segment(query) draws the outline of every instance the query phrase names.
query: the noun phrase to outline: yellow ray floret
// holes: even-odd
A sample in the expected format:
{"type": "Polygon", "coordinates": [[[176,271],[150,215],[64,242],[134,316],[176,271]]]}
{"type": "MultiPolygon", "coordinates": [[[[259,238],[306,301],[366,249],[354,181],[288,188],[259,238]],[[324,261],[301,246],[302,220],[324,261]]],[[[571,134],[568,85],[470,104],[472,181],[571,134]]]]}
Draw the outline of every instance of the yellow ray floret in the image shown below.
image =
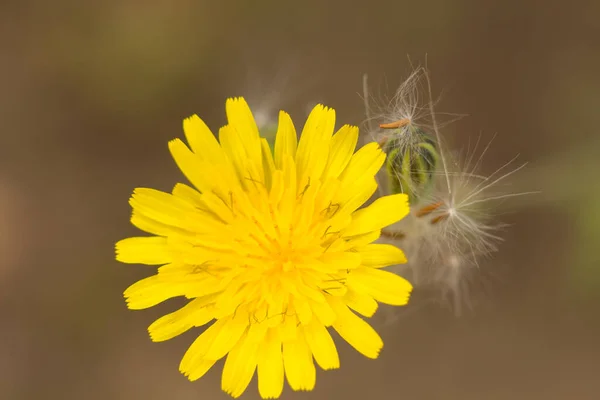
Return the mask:
{"type": "Polygon", "coordinates": [[[116,244],[117,261],[160,266],[157,273],[130,286],[124,293],[130,309],[142,309],[151,307],[173,297],[185,296],[190,302],[181,309],[160,318],[148,327],[153,341],[168,340],[194,327],[208,326],[191,345],[181,361],[180,370],[191,380],[199,379],[220,359],[226,357],[222,377],[222,389],[235,398],[245,391],[255,372],[258,376],[258,391],[264,399],[281,396],[285,379],[293,390],[313,390],[316,380],[315,362],[324,370],[339,368],[340,360],[329,329],[336,330],[340,336],[366,357],[376,358],[383,346],[380,336],[359,314],[370,318],[380,303],[402,305],[407,304],[412,287],[406,280],[382,268],[406,262],[403,252],[392,245],[372,244],[379,236],[381,229],[402,219],[409,211],[407,195],[399,194],[380,198],[359,210],[378,188],[374,177],[386,158],[377,144],[371,142],[354,153],[358,137],[358,127],[344,126],[334,134],[335,111],[319,104],[312,110],[298,141],[292,119],[282,110],[273,152],[265,139],[260,137],[254,118],[244,98],[228,99],[226,106],[228,125],[219,130],[219,141],[199,117],[193,116],[183,122],[187,145],[177,138],[168,145],[177,164],[195,188],[177,183],[171,194],[144,188],[135,189],[130,202],[133,209],[132,224],[153,236],[127,238],[116,244]]]}

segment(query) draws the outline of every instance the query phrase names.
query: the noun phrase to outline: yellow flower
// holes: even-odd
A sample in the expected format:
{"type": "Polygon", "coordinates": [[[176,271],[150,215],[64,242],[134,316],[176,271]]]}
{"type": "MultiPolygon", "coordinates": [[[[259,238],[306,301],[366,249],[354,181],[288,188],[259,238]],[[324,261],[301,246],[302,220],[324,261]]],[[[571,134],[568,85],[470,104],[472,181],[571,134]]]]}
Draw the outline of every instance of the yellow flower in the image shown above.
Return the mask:
{"type": "Polygon", "coordinates": [[[168,340],[192,328],[211,324],[193,343],[181,361],[180,371],[191,380],[199,379],[220,359],[227,356],[222,373],[222,390],[238,398],[246,389],[256,370],[258,374],[258,389],[262,398],[278,398],[281,394],[285,376],[292,390],[313,390],[316,379],[315,361],[324,370],[339,368],[338,352],[328,329],[332,328],[365,357],[376,358],[384,344],[374,329],[355,313],[368,317],[374,315],[379,302],[394,305],[406,305],[412,288],[411,283],[381,267],[407,262],[403,252],[390,244],[370,244],[379,237],[382,228],[402,219],[409,211],[407,195],[399,194],[379,198],[368,207],[358,210],[378,188],[374,178],[386,156],[376,143],[367,144],[354,154],[359,128],[345,125],[334,134],[335,111],[319,104],[311,111],[298,143],[295,129],[288,113],[280,112],[274,151],[259,133],[250,109],[243,98],[226,101],[228,124],[219,130],[219,143],[203,121],[195,115],[185,120],[183,126],[189,149],[179,138],[169,142],[169,148],[177,164],[196,189],[177,183],[171,194],[145,188],[136,189],[131,198],[133,226],[156,236],[126,238],[116,244],[117,261],[161,266],[156,274],[135,283],[124,292],[130,309],[145,309],[173,297],[183,296],[191,300],[184,307],[150,324],[149,333],[153,341],[168,340]]]}

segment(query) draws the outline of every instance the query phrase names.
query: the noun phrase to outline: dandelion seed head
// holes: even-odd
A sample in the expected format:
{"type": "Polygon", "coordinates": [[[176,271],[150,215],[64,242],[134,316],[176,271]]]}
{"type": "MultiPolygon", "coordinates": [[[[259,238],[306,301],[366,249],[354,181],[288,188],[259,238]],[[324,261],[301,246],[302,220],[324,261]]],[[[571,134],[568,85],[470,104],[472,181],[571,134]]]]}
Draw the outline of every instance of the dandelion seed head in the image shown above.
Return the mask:
{"type": "Polygon", "coordinates": [[[493,254],[499,250],[499,245],[503,241],[502,232],[508,225],[498,221],[501,203],[510,198],[530,194],[535,192],[510,192],[506,181],[526,164],[516,165],[516,158],[504,164],[489,175],[480,174],[482,159],[489,148],[489,143],[477,158],[477,145],[465,160],[453,160],[448,171],[437,170],[435,174],[435,184],[430,193],[412,205],[409,216],[392,227],[389,231],[402,232],[402,239],[388,235],[388,243],[401,243],[407,255],[408,263],[397,267],[396,271],[411,280],[417,288],[422,287],[436,288],[437,300],[451,308],[457,314],[473,306],[475,293],[473,288],[492,275],[489,270],[493,264],[489,261],[493,254]],[[446,185],[445,178],[447,176],[450,186],[446,185]]]}
{"type": "Polygon", "coordinates": [[[411,211],[408,217],[383,232],[381,242],[403,244],[409,263],[396,267],[396,271],[409,279],[419,288],[434,288],[438,300],[449,303],[458,315],[466,304],[472,304],[472,286],[485,276],[491,255],[497,251],[503,239],[501,234],[506,225],[497,221],[499,206],[505,199],[530,193],[513,193],[505,184],[508,178],[525,165],[515,166],[516,158],[506,163],[488,176],[480,172],[483,160],[490,146],[491,141],[479,151],[480,135],[473,149],[468,144],[465,158],[452,152],[446,147],[448,141],[441,142],[440,127],[452,121],[438,123],[433,105],[438,101],[431,98],[431,89],[428,73],[424,68],[416,68],[398,88],[393,98],[385,104],[372,107],[366,102],[370,136],[379,142],[388,156],[386,169],[379,172],[380,195],[402,192],[408,194],[411,202],[411,211]],[[425,83],[428,96],[421,96],[425,83]]]}

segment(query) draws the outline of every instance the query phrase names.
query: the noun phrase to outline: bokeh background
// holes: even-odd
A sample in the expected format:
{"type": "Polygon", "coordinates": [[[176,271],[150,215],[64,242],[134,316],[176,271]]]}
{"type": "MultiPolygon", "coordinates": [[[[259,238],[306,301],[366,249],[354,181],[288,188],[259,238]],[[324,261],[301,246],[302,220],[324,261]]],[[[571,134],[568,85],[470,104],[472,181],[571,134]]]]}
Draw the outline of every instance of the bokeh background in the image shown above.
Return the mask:
{"type": "MultiPolygon", "coordinates": [[[[342,369],[319,374],[314,393],[283,392],[286,399],[593,399],[600,398],[599,292],[600,184],[596,176],[600,165],[600,141],[596,132],[600,124],[600,3],[596,1],[381,1],[275,1],[109,0],[98,2],[29,0],[1,2],[0,9],[0,321],[0,399],[227,399],[220,391],[220,367],[198,382],[190,383],[178,372],[178,363],[196,331],[162,344],[152,344],[145,329],[154,319],[173,308],[172,302],[140,313],[126,310],[122,290],[151,271],[145,266],[121,265],[114,261],[113,242],[136,232],[129,224],[128,196],[135,186],[169,189],[183,178],[168,155],[167,140],[182,136],[181,119],[198,112],[215,129],[224,123],[224,99],[242,94],[264,112],[288,109],[296,121],[304,119],[307,107],[318,101],[336,108],[339,122],[361,124],[365,117],[361,96],[361,76],[367,72],[377,93],[390,93],[412,69],[409,60],[430,68],[435,93],[443,95],[437,110],[470,114],[442,131],[459,146],[472,136],[499,134],[482,165],[488,173],[518,153],[530,165],[513,178],[511,190],[543,192],[510,203],[503,221],[511,224],[500,252],[490,262],[498,276],[484,306],[458,318],[437,304],[414,311],[394,324],[379,327],[386,345],[378,361],[366,360],[341,343],[342,369]]],[[[255,380],[243,398],[257,398],[255,380]]]]}

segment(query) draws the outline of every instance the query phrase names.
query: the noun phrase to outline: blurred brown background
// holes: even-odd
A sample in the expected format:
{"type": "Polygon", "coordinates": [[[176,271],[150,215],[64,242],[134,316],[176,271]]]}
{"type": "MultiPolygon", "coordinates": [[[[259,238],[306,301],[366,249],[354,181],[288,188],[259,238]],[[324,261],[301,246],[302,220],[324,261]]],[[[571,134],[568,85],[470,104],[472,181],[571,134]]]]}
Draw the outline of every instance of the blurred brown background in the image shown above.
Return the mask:
{"type": "MultiPolygon", "coordinates": [[[[299,126],[309,103],[322,102],[337,109],[339,123],[362,123],[361,77],[366,71],[378,91],[388,81],[390,94],[411,69],[407,56],[417,63],[429,62],[435,93],[444,92],[437,109],[471,115],[443,130],[457,144],[482,131],[484,138],[499,133],[482,166],[488,173],[518,153],[531,164],[513,181],[514,191],[542,190],[543,194],[516,201],[504,221],[510,224],[502,249],[490,263],[501,272],[485,305],[460,318],[437,306],[417,310],[393,325],[380,328],[386,344],[379,361],[366,360],[341,343],[342,369],[319,373],[314,393],[284,392],[283,399],[600,399],[599,295],[600,185],[596,176],[600,163],[600,141],[595,131],[600,125],[600,3],[596,1],[361,1],[269,1],[116,0],[100,1],[3,1],[0,7],[0,122],[0,399],[227,399],[220,391],[220,366],[199,382],[189,383],[178,371],[179,360],[197,332],[164,343],[152,344],[145,329],[154,319],[175,307],[172,303],[143,312],[127,311],[121,292],[130,284],[151,272],[146,267],[121,265],[114,261],[113,242],[136,232],[129,224],[128,196],[135,186],[169,189],[183,178],[170,158],[166,141],[182,136],[181,119],[198,112],[215,129],[224,122],[224,99],[245,94],[254,105],[267,100],[290,111],[299,126]]],[[[243,398],[258,398],[255,380],[243,398]]]]}

